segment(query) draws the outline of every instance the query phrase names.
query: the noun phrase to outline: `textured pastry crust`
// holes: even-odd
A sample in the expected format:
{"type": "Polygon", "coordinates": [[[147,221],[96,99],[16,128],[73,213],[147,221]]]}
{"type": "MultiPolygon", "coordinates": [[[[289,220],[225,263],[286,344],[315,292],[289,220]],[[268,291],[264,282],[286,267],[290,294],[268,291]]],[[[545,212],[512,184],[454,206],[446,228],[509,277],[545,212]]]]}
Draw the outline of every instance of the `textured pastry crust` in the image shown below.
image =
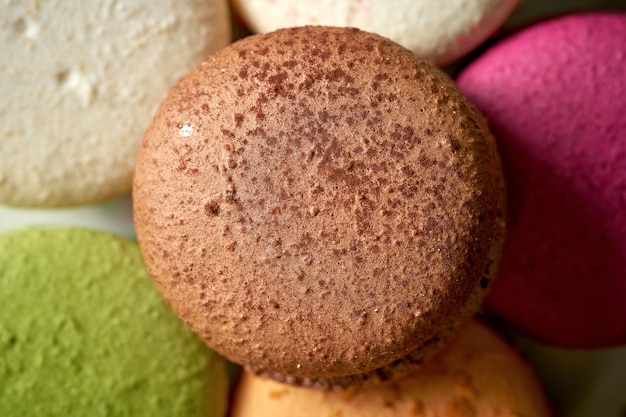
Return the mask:
{"type": "Polygon", "coordinates": [[[143,141],[137,165],[134,189],[135,219],[139,242],[152,278],[176,313],[220,353],[258,373],[289,375],[295,382],[364,374],[392,363],[439,337],[462,315],[481,279],[491,248],[501,207],[501,173],[494,143],[481,117],[442,72],[386,38],[353,29],[303,27],[246,38],[210,57],[177,85],[160,108],[143,141]]]}
{"type": "Polygon", "coordinates": [[[54,416],[77,417],[105,415],[167,417],[177,416],[200,417],[222,417],[226,414],[229,381],[226,370],[226,361],[210,350],[170,311],[152,285],[136,243],[107,233],[78,228],[54,227],[30,228],[0,234],[0,347],[0,416],[37,417],[54,416]]]}
{"type": "MultiPolygon", "coordinates": [[[[503,176],[499,174],[498,179],[500,190],[498,197],[497,215],[490,247],[482,276],[480,280],[456,317],[451,318],[450,322],[434,336],[416,349],[405,356],[371,371],[353,375],[321,378],[299,377],[278,372],[258,371],[249,366],[245,369],[251,373],[281,382],[305,387],[327,389],[346,388],[360,386],[371,386],[402,377],[414,371],[430,359],[449,343],[451,337],[455,336],[460,326],[464,325],[479,309],[485,297],[491,289],[491,285],[497,274],[505,240],[506,228],[506,184],[503,176]]],[[[502,166],[495,146],[492,150],[500,171],[502,166]]]]}
{"type": "Polygon", "coordinates": [[[336,416],[349,417],[506,417],[521,416],[548,417],[553,415],[544,392],[533,370],[517,351],[485,325],[475,319],[462,327],[457,336],[439,353],[420,370],[405,377],[380,386],[341,390],[329,392],[290,386],[247,374],[243,374],[231,401],[230,416],[235,417],[332,417],[336,416]]]}
{"type": "Polygon", "coordinates": [[[231,39],[227,0],[135,0],[131,2],[63,0],[2,2],[0,17],[0,162],[0,203],[14,206],[51,207],[91,204],[130,192],[139,142],[158,105],[176,82],[209,54],[227,45],[231,39]]]}
{"type": "Polygon", "coordinates": [[[486,302],[489,308],[521,333],[542,343],[570,349],[597,349],[626,345],[626,167],[626,12],[594,12],[573,14],[536,23],[495,44],[458,74],[458,85],[484,112],[499,140],[510,186],[510,226],[498,280],[486,302]]]}
{"type": "Polygon", "coordinates": [[[347,388],[361,386],[372,386],[403,377],[419,368],[449,343],[451,338],[455,336],[460,326],[464,325],[476,312],[479,308],[490,287],[490,283],[495,277],[503,242],[505,225],[503,216],[499,216],[497,222],[495,233],[490,252],[480,283],[474,290],[457,316],[446,326],[434,336],[419,347],[405,356],[366,373],[324,378],[316,378],[300,377],[274,372],[259,372],[250,367],[246,367],[248,372],[280,382],[311,388],[328,389],[347,388]]]}

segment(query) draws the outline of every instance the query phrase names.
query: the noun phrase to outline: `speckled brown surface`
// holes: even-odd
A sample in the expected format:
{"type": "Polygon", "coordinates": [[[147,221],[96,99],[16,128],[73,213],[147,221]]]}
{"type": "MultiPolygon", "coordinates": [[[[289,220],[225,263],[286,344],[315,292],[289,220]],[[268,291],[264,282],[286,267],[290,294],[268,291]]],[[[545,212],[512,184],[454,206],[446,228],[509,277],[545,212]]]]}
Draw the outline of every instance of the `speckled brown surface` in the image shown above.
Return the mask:
{"type": "Polygon", "coordinates": [[[420,370],[404,377],[379,386],[326,392],[281,384],[244,373],[233,393],[229,416],[234,417],[449,417],[554,417],[542,387],[533,370],[516,349],[491,329],[476,319],[463,325],[456,337],[439,353],[420,370]]]}
{"type": "Polygon", "coordinates": [[[324,389],[351,388],[359,386],[375,386],[388,381],[395,380],[415,371],[430,361],[432,357],[448,344],[450,340],[456,333],[461,325],[465,324],[475,313],[479,308],[482,301],[489,289],[489,283],[494,277],[497,269],[495,267],[500,257],[502,247],[504,226],[503,218],[499,217],[497,221],[496,235],[493,240],[488,259],[481,280],[482,284],[475,286],[474,290],[456,316],[451,318],[448,324],[438,331],[434,336],[406,355],[380,367],[368,372],[344,376],[324,377],[305,377],[270,371],[256,372],[248,366],[249,371],[280,382],[306,387],[324,389]]]}
{"type": "Polygon", "coordinates": [[[151,275],[173,309],[215,349],[232,360],[262,374],[280,373],[299,378],[332,378],[369,372],[405,356],[445,330],[459,315],[480,283],[496,225],[501,178],[494,143],[479,115],[446,76],[406,50],[378,36],[351,29],[307,27],[247,38],[210,57],[175,87],[160,108],[143,141],[137,165],[134,188],[135,220],[138,239],[151,275]]]}

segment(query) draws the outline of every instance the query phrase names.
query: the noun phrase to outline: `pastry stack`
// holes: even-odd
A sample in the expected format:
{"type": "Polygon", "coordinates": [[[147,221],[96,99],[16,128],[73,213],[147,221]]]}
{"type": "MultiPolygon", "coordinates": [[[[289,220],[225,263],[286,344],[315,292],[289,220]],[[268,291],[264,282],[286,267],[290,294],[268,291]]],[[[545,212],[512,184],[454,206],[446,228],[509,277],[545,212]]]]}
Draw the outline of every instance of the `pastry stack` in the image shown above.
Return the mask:
{"type": "Polygon", "coordinates": [[[132,230],[137,242],[80,227],[50,227],[48,222],[0,235],[0,349],[0,415],[58,415],[407,416],[550,416],[564,407],[552,407],[537,375],[512,338],[521,337],[564,349],[602,349],[626,344],[624,316],[626,240],[626,128],[624,124],[626,14],[619,12],[573,13],[497,33],[518,3],[514,0],[437,3],[377,1],[303,2],[232,0],[235,33],[247,33],[230,44],[228,7],[221,1],[188,1],[171,10],[167,1],[149,6],[100,1],[90,8],[14,3],[0,26],[13,59],[3,66],[0,156],[0,202],[4,219],[29,212],[33,219],[107,201],[132,190],[132,230]]]}

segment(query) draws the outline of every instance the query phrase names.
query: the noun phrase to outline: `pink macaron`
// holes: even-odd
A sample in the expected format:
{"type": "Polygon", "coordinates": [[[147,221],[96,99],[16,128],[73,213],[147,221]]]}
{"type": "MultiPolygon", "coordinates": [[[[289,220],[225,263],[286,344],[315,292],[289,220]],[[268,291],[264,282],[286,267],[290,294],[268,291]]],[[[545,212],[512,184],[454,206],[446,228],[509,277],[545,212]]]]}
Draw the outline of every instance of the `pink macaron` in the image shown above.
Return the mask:
{"type": "Polygon", "coordinates": [[[571,15],[535,24],[493,46],[461,72],[458,78],[459,87],[483,111],[499,141],[509,187],[509,228],[499,275],[487,300],[487,306],[526,335],[548,344],[573,348],[597,348],[626,344],[626,13],[589,13],[571,15]]]}

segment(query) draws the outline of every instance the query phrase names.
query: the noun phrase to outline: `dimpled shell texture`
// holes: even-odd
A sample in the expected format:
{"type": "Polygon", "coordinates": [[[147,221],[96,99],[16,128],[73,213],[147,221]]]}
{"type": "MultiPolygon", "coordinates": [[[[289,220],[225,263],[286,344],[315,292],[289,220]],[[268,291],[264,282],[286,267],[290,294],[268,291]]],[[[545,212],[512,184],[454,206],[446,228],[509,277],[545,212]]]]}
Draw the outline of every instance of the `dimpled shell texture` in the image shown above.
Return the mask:
{"type": "Polygon", "coordinates": [[[151,275],[173,309],[217,351],[257,372],[278,372],[299,377],[330,377],[365,373],[394,361],[434,339],[457,319],[479,284],[495,230],[501,173],[493,140],[483,120],[445,74],[402,47],[379,36],[354,29],[317,27],[287,29],[246,38],[210,57],[176,86],[162,105],[144,139],[138,160],[133,197],[137,236],[151,275]]]}
{"type": "Polygon", "coordinates": [[[506,19],[518,3],[518,0],[449,0],[443,1],[421,0],[298,0],[232,0],[235,9],[245,22],[256,32],[267,32],[283,27],[310,25],[322,25],[346,27],[355,27],[387,37],[413,51],[420,56],[441,64],[449,63],[467,53],[493,34],[506,19]]]}
{"type": "Polygon", "coordinates": [[[586,348],[626,344],[626,174],[626,14],[597,13],[568,16],[536,24],[499,43],[470,65],[458,78],[458,85],[485,113],[499,141],[509,187],[509,229],[498,281],[488,299],[488,305],[528,335],[555,345],[586,348]]]}
{"type": "Polygon", "coordinates": [[[533,371],[518,353],[488,327],[473,319],[463,327],[456,338],[449,343],[437,356],[417,371],[403,378],[376,387],[328,392],[288,386],[244,373],[234,393],[231,409],[231,417],[436,417],[469,416],[492,417],[517,416],[550,417],[551,413],[543,390],[533,371]]]}
{"type": "Polygon", "coordinates": [[[136,243],[106,233],[72,228],[21,229],[0,236],[0,353],[0,415],[13,417],[74,416],[160,416],[219,417],[225,414],[227,391],[226,362],[211,351],[170,311],[154,288],[144,266],[136,243]]]}
{"type": "Polygon", "coordinates": [[[231,39],[227,0],[136,0],[131,2],[59,0],[41,2],[23,1],[3,2],[0,18],[0,161],[0,204],[36,207],[70,206],[95,203],[130,191],[136,156],[142,136],[154,112],[171,87],[183,76],[210,53],[226,45],[231,39]]]}

